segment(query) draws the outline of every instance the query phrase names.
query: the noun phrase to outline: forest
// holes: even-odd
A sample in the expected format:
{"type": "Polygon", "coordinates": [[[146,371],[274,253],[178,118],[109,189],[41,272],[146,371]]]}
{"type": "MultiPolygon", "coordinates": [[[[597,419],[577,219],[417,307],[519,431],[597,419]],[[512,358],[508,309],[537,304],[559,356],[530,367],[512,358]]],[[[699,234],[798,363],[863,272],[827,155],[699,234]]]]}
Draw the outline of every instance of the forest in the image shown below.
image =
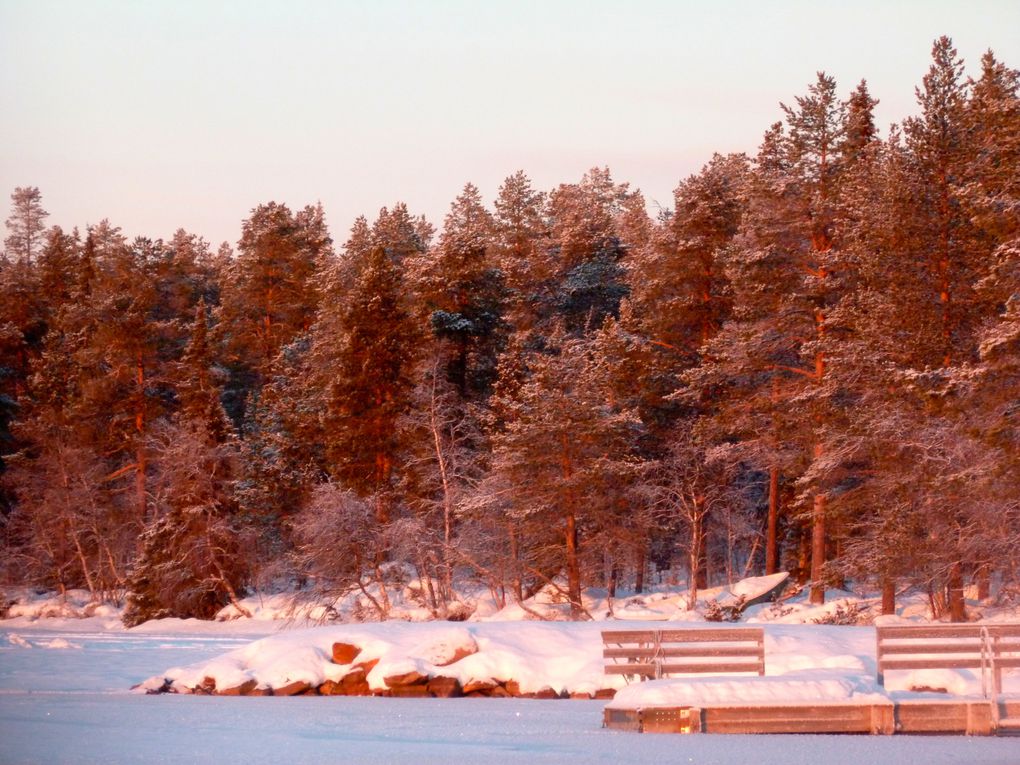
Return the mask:
{"type": "Polygon", "coordinates": [[[819,604],[830,587],[880,588],[885,613],[905,587],[927,591],[936,617],[965,620],[964,588],[1020,594],[1020,74],[987,53],[969,75],[948,37],[938,39],[917,90],[917,114],[880,132],[866,82],[845,93],[824,73],[777,113],[755,156],[718,154],[676,187],[672,208],[651,215],[644,196],[600,167],[544,193],[521,171],[506,178],[490,208],[470,183],[452,203],[440,230],[400,202],[354,222],[342,243],[333,240],[321,205],[259,204],[242,223],[236,248],[179,229],[170,239],[128,238],[110,221],[70,231],[49,224],[38,187],[14,189],[0,273],[0,583],[89,590],[96,601],[125,602],[127,624],[168,615],[207,618],[251,590],[291,589],[323,602],[359,592],[367,619],[386,618],[393,589],[417,581],[423,604],[438,618],[464,618],[460,583],[486,587],[499,603],[522,602],[542,587],[556,590],[582,620],[584,588],[638,592],[668,580],[697,589],[749,575],[788,570],[819,604]]]}

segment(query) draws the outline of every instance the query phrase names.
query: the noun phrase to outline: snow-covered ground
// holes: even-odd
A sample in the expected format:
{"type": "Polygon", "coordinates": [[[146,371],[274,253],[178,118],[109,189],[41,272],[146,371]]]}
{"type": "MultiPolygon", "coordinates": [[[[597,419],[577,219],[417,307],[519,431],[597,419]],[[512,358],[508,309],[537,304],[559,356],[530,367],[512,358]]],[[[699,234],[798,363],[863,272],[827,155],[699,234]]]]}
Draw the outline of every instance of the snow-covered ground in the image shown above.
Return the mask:
{"type": "MultiPolygon", "coordinates": [[[[265,600],[262,618],[215,622],[163,620],[125,631],[113,610],[38,601],[0,623],[0,763],[430,763],[702,763],[743,763],[796,765],[924,762],[928,765],[1019,765],[1020,747],[1016,739],[951,737],[809,736],[655,736],[601,729],[603,701],[496,698],[434,699],[350,697],[237,698],[183,694],[146,695],[128,690],[135,684],[174,675],[181,680],[222,673],[223,684],[242,675],[272,685],[300,672],[336,673],[327,655],[333,642],[344,639],[361,647],[365,657],[379,658],[379,677],[409,668],[428,670],[443,662],[455,646],[470,640],[478,650],[441,669],[464,680],[486,674],[520,681],[522,692],[543,683],[569,690],[617,686],[622,679],[601,675],[601,628],[641,626],[648,615],[617,623],[515,622],[493,612],[484,621],[360,624],[313,627],[265,617],[281,612],[265,600]]],[[[684,680],[630,685],[616,700],[641,692],[668,703],[686,694],[711,692],[725,696],[811,694],[828,698],[876,693],[872,628],[813,625],[807,605],[795,601],[781,609],[761,607],[749,616],[766,627],[766,678],[735,678],[700,690],[684,680]]],[[[958,671],[920,678],[891,674],[886,681],[895,694],[919,680],[963,693],[979,693],[980,683],[972,673],[958,671]]],[[[678,608],[655,594],[629,610],[678,608]]],[[[1020,674],[1007,675],[1006,691],[1020,692],[1020,674]]]]}

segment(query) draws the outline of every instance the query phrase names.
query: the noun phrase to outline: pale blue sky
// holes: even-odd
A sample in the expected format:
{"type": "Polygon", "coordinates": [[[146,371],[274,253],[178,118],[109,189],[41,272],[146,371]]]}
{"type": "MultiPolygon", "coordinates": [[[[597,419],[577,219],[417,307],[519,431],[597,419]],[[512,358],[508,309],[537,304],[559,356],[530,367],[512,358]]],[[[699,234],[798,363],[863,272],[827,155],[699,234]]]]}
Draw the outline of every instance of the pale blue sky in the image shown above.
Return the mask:
{"type": "Polygon", "coordinates": [[[342,243],[355,216],[401,200],[439,226],[450,202],[470,180],[491,200],[504,177],[523,168],[541,190],[578,179],[590,166],[609,165],[614,176],[668,207],[677,181],[697,170],[716,151],[755,151],[764,130],[782,116],[778,104],[803,93],[819,69],[835,76],[843,94],[867,77],[883,128],[915,110],[913,90],[927,69],[932,39],[949,33],[974,74],[980,54],[990,46],[1009,66],[1020,67],[1020,2],[1001,0],[958,2],[706,2],[407,1],[236,0],[0,0],[0,192],[5,202],[16,185],[39,185],[52,223],[83,226],[107,217],[130,235],[170,236],[177,227],[233,244],[251,207],[273,199],[296,207],[321,199],[335,238],[342,243]]]}

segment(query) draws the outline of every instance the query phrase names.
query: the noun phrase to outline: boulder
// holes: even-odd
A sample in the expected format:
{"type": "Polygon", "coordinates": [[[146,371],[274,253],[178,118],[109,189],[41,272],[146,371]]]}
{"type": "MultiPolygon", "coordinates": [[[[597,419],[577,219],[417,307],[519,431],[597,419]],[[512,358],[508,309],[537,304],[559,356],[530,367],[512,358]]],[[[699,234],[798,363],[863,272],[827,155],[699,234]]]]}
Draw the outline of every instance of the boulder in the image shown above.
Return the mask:
{"type": "Polygon", "coordinates": [[[362,670],[366,675],[371,672],[374,667],[379,663],[379,658],[369,660],[352,664],[352,670],[362,670]]]}
{"type": "Polygon", "coordinates": [[[257,681],[252,678],[236,686],[217,691],[217,695],[228,696],[241,696],[248,695],[257,687],[257,681]]]}
{"type": "Polygon", "coordinates": [[[604,688],[596,691],[594,695],[594,699],[613,699],[616,694],[616,689],[608,688],[604,688]]]}
{"type": "Polygon", "coordinates": [[[505,689],[509,696],[515,697],[519,697],[521,694],[520,685],[518,681],[514,680],[508,680],[504,685],[505,689]]]}
{"type": "Polygon", "coordinates": [[[273,689],[273,695],[280,696],[293,696],[305,693],[311,688],[310,682],[302,681],[294,681],[279,687],[273,689]]]}
{"type": "Polygon", "coordinates": [[[364,669],[354,669],[339,681],[340,688],[339,695],[358,696],[371,695],[371,690],[367,681],[367,675],[364,669]]]}
{"type": "Polygon", "coordinates": [[[481,695],[488,696],[497,687],[497,683],[490,680],[473,680],[463,685],[462,690],[465,695],[481,695]]]}
{"type": "Polygon", "coordinates": [[[423,684],[405,685],[389,688],[388,695],[397,698],[420,698],[430,696],[427,685],[423,684]]]}
{"type": "Polygon", "coordinates": [[[435,697],[444,698],[459,697],[463,695],[463,691],[459,680],[456,678],[441,676],[431,678],[428,682],[427,687],[429,694],[435,697]]]}
{"type": "Polygon", "coordinates": [[[391,688],[426,684],[429,679],[428,675],[423,674],[416,671],[412,671],[404,673],[385,677],[384,682],[387,687],[391,688]]]}
{"type": "Polygon", "coordinates": [[[247,695],[251,697],[274,696],[273,688],[267,686],[265,687],[257,687],[249,692],[247,695]]]}
{"type": "Polygon", "coordinates": [[[540,689],[534,694],[534,698],[539,699],[557,699],[561,698],[561,694],[549,686],[545,686],[540,689]]]}
{"type": "Polygon", "coordinates": [[[332,662],[339,665],[351,664],[361,652],[361,648],[352,644],[337,642],[332,645],[332,662]]]}

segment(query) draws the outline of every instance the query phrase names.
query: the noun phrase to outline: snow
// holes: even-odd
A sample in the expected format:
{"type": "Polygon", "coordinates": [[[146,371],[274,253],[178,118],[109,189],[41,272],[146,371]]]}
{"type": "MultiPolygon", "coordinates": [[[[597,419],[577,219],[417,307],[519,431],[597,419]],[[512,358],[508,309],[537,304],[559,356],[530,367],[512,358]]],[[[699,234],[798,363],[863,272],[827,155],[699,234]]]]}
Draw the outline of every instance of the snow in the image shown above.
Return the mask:
{"type": "MultiPolygon", "coordinates": [[[[696,763],[706,765],[751,761],[765,765],[854,765],[922,761],[929,765],[1009,765],[1018,761],[1016,740],[957,737],[808,736],[653,736],[601,729],[603,701],[508,699],[415,699],[343,697],[247,698],[172,694],[149,696],[128,690],[146,678],[202,679],[209,672],[225,684],[252,676],[269,685],[301,677],[311,682],[349,669],[329,661],[333,641],[350,642],[363,648],[356,661],[379,658],[370,681],[411,669],[467,678],[515,679],[534,691],[541,685],[588,692],[609,685],[621,685],[615,704],[642,693],[671,705],[686,692],[686,699],[863,699],[874,692],[874,629],[785,622],[794,614],[764,620],[767,676],[654,681],[622,687],[622,678],[602,675],[600,629],[652,626],[642,620],[591,623],[497,621],[353,624],[310,628],[264,615],[286,609],[271,602],[261,618],[214,622],[160,619],[127,631],[107,613],[84,615],[82,604],[72,605],[82,619],[50,602],[44,609],[56,615],[40,619],[41,608],[27,608],[0,623],[0,763],[187,763],[214,760],[220,763],[487,763],[696,763]]],[[[953,693],[980,693],[980,678],[968,671],[932,670],[922,673],[888,673],[889,696],[899,697],[913,684],[949,688],[953,693]]],[[[653,594],[634,608],[658,608],[672,598],[653,594]]],[[[1020,693],[1020,673],[1006,675],[1006,692],[1020,693]]],[[[794,601],[805,622],[818,615],[816,610],[794,601]]]]}
{"type": "Polygon", "coordinates": [[[621,690],[608,706],[612,708],[631,709],[665,706],[689,706],[698,707],[753,703],[833,702],[878,703],[889,700],[887,694],[868,678],[830,673],[805,673],[801,675],[727,679],[704,677],[653,681],[631,685],[621,690]]]}

